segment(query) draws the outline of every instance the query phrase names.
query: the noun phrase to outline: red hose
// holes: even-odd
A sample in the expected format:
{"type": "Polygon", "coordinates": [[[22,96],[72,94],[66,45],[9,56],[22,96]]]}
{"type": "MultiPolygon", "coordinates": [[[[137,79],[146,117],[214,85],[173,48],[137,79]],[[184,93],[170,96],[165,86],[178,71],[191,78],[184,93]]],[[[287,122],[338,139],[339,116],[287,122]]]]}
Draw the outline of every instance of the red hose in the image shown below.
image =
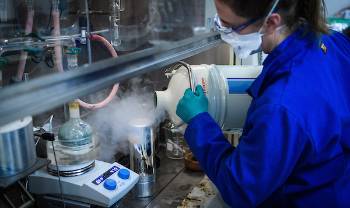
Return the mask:
{"type": "MultiPolygon", "coordinates": [[[[119,87],[119,84],[115,84],[112,89],[110,93],[107,98],[100,102],[95,104],[90,104],[83,101],[79,99],[78,101],[80,105],[81,106],[88,109],[96,109],[104,107],[112,101],[118,91],[119,87]]],[[[107,40],[103,37],[99,35],[94,35],[96,34],[89,36],[90,40],[99,42],[103,44],[108,50],[112,56],[113,57],[118,57],[118,55],[114,48],[109,42],[108,40],[107,40]]]]}
{"type": "MultiPolygon", "coordinates": [[[[64,72],[63,68],[62,59],[62,49],[61,45],[60,40],[57,40],[55,44],[54,50],[55,52],[55,63],[58,71],[60,72],[64,72]]],[[[54,10],[52,13],[53,23],[54,27],[52,33],[53,36],[57,38],[61,37],[60,36],[60,15],[59,10],[54,10]]]]}
{"type": "MultiPolygon", "coordinates": [[[[17,76],[18,80],[22,80],[25,68],[27,58],[28,54],[27,52],[23,51],[22,50],[20,57],[17,73],[17,76]]],[[[33,9],[29,9],[27,14],[27,18],[25,28],[25,34],[28,34],[32,32],[33,24],[34,15],[34,11],[33,9]]]]}

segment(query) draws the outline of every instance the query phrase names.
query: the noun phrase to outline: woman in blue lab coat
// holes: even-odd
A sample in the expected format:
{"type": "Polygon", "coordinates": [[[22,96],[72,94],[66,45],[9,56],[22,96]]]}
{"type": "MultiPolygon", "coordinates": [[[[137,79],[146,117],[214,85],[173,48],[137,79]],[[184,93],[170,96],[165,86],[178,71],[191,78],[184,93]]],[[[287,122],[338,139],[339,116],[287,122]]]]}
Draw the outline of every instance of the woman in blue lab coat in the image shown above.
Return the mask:
{"type": "Polygon", "coordinates": [[[188,125],[185,135],[188,144],[205,172],[217,187],[226,203],[233,207],[350,207],[350,40],[342,34],[328,30],[325,23],[322,0],[215,0],[218,16],[215,22],[223,40],[232,45],[237,55],[243,58],[261,48],[268,56],[261,74],[247,91],[253,99],[249,109],[240,143],[237,148],[232,147],[224,137],[220,128],[208,113],[208,101],[201,87],[197,86],[196,91],[187,90],[177,106],[177,113],[188,125]]]}

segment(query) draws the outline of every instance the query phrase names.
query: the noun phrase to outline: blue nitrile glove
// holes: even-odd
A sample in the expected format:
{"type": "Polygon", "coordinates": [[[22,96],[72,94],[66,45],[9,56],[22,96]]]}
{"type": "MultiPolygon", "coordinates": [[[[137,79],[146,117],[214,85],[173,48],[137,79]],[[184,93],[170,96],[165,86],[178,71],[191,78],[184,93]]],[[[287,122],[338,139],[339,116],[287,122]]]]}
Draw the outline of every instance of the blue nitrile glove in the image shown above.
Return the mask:
{"type": "Polygon", "coordinates": [[[208,112],[208,100],[205,94],[201,85],[198,85],[197,84],[195,94],[190,88],[185,91],[184,95],[180,101],[179,102],[177,106],[176,114],[186,123],[189,123],[191,119],[195,117],[197,115],[204,112],[208,112]]]}

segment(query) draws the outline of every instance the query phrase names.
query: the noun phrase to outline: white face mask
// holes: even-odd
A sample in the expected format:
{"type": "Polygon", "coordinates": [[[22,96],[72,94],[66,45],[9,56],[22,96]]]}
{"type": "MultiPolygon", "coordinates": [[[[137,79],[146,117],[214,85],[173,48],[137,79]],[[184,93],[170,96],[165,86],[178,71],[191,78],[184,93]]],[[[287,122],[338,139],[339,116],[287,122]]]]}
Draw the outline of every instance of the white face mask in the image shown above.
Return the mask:
{"type": "MultiPolygon", "coordinates": [[[[227,34],[225,33],[221,33],[221,38],[226,42],[232,46],[237,56],[242,59],[246,58],[254,52],[259,50],[262,44],[262,39],[264,35],[261,31],[262,31],[263,25],[258,32],[243,35],[236,33],[238,32],[232,31],[233,32],[227,34]]],[[[273,5],[272,8],[266,17],[264,21],[264,23],[266,22],[277,6],[280,0],[276,0],[273,5]]]]}
{"type": "Polygon", "coordinates": [[[237,56],[242,59],[246,58],[250,55],[255,51],[256,51],[261,47],[263,34],[259,32],[251,33],[252,34],[241,35],[235,32],[231,32],[233,33],[225,34],[221,34],[221,36],[222,40],[226,42],[232,46],[237,56]]]}

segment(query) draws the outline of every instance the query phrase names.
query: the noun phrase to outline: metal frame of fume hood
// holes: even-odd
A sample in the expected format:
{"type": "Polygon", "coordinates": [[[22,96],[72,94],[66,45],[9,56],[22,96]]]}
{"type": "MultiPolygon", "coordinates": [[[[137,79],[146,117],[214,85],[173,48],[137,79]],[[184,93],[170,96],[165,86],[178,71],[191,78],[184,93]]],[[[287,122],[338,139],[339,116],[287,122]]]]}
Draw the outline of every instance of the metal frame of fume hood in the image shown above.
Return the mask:
{"type": "Polygon", "coordinates": [[[149,72],[156,70],[181,60],[215,47],[219,45],[221,41],[220,35],[214,31],[210,33],[196,36],[180,41],[169,43],[165,43],[154,47],[116,58],[107,59],[88,65],[81,66],[76,70],[68,71],[64,73],[58,73],[49,75],[11,86],[6,87],[0,90],[0,126],[29,115],[36,115],[54,108],[78,97],[85,96],[92,93],[106,88],[115,83],[149,72]]]}

